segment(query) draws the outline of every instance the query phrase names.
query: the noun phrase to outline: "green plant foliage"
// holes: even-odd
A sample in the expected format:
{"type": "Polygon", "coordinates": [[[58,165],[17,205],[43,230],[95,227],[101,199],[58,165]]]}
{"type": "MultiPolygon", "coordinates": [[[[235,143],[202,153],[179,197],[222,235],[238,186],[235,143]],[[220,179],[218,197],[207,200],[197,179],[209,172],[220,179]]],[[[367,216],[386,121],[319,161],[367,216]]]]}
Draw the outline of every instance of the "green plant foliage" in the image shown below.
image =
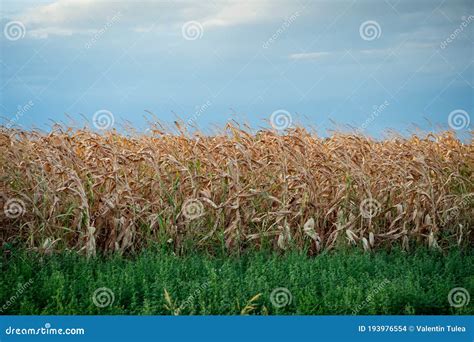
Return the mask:
{"type": "Polygon", "coordinates": [[[199,315],[218,314],[233,315],[248,314],[252,315],[279,314],[287,315],[354,314],[474,314],[473,301],[459,308],[451,307],[447,296],[454,287],[462,287],[474,294],[474,254],[453,250],[445,254],[421,248],[411,254],[397,250],[365,253],[348,250],[341,250],[312,257],[299,253],[272,254],[267,252],[252,252],[237,256],[211,256],[200,253],[178,256],[149,249],[134,257],[116,255],[86,259],[74,252],[49,255],[10,250],[2,257],[0,285],[0,304],[4,308],[2,314],[118,314],[199,315]],[[93,302],[94,291],[107,287],[113,294],[113,302],[103,307],[98,306],[93,302]],[[285,306],[274,305],[270,296],[276,288],[287,288],[292,298],[285,306]]]}

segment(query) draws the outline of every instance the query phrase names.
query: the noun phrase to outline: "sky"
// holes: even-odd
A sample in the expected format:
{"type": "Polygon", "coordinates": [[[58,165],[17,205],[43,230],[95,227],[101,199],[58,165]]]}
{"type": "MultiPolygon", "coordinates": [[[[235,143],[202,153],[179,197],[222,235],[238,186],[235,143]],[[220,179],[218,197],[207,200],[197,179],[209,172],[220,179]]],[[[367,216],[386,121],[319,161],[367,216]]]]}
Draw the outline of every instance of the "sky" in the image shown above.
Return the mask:
{"type": "Polygon", "coordinates": [[[404,133],[418,129],[426,131],[452,128],[460,134],[472,131],[474,118],[474,2],[469,0],[395,0],[361,1],[339,0],[167,1],[58,0],[47,1],[2,0],[0,4],[0,122],[9,127],[50,129],[54,121],[82,126],[87,121],[99,129],[119,128],[128,122],[138,130],[146,130],[152,112],[160,121],[171,122],[178,118],[205,131],[209,131],[232,120],[259,128],[283,129],[300,125],[322,131],[351,127],[369,135],[379,136],[389,129],[404,133]]]}

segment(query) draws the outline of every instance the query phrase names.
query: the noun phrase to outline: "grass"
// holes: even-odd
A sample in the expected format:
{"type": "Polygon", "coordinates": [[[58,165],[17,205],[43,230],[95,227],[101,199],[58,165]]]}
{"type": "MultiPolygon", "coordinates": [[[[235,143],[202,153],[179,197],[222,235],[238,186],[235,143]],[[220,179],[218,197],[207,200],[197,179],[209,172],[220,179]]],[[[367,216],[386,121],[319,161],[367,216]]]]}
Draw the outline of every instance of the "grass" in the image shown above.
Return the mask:
{"type": "MultiPolygon", "coordinates": [[[[0,290],[0,304],[10,302],[2,314],[117,314],[198,315],[281,314],[285,315],[356,314],[474,314],[473,302],[460,308],[450,307],[447,295],[453,287],[464,287],[472,294],[474,290],[474,255],[451,250],[446,254],[421,248],[410,254],[399,250],[366,253],[346,249],[311,257],[295,252],[280,254],[254,251],[240,256],[211,256],[200,253],[177,256],[155,250],[145,250],[133,257],[115,255],[88,259],[74,253],[46,255],[22,251],[13,251],[4,256],[1,267],[0,290]],[[114,300],[109,306],[97,307],[92,299],[96,289],[108,287],[113,292],[114,300]],[[285,306],[276,307],[269,298],[275,288],[287,288],[293,300],[285,306]]],[[[99,304],[108,304],[107,294],[95,295],[99,304]]],[[[275,302],[282,304],[288,299],[283,291],[275,302]]]]}

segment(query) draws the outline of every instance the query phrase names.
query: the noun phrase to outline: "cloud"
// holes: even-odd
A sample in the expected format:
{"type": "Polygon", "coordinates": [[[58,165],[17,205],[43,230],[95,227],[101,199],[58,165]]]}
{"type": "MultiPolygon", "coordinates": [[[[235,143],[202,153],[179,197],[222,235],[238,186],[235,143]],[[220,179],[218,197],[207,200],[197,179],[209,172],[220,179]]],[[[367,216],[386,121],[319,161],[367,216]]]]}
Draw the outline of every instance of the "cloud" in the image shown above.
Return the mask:
{"type": "Polygon", "coordinates": [[[392,54],[392,51],[398,54],[411,54],[418,53],[423,50],[432,51],[437,45],[433,43],[426,43],[422,41],[409,41],[404,44],[402,49],[397,50],[396,45],[392,47],[365,49],[360,49],[338,50],[331,51],[311,52],[290,54],[288,58],[295,60],[322,60],[330,56],[340,55],[346,53],[350,53],[361,58],[380,58],[392,54]]]}
{"type": "Polygon", "coordinates": [[[39,38],[46,38],[50,36],[68,36],[76,34],[90,34],[102,27],[106,21],[120,12],[121,16],[119,27],[123,29],[138,32],[146,32],[169,29],[169,27],[179,27],[184,23],[191,20],[200,22],[206,28],[226,27],[254,22],[267,19],[275,18],[275,13],[286,13],[287,7],[280,4],[276,9],[270,0],[248,1],[239,1],[235,0],[214,2],[208,1],[197,2],[185,1],[141,1],[137,3],[130,1],[83,0],[57,0],[51,3],[40,5],[26,10],[13,18],[22,22],[27,28],[27,33],[30,37],[39,38]]]}
{"type": "Polygon", "coordinates": [[[27,31],[29,35],[35,38],[46,38],[50,35],[69,36],[75,33],[87,33],[95,28],[91,19],[88,26],[87,22],[93,12],[102,13],[105,8],[105,3],[101,1],[94,2],[93,0],[60,0],[52,3],[31,8],[22,13],[16,18],[20,21],[27,27],[27,31]]]}
{"type": "Polygon", "coordinates": [[[267,16],[270,12],[271,14],[269,1],[252,1],[244,2],[239,2],[229,3],[214,14],[205,19],[203,25],[208,27],[223,26],[229,26],[253,21],[257,21],[257,20],[267,16]]]}
{"type": "Polygon", "coordinates": [[[292,54],[288,57],[291,59],[298,60],[315,60],[324,58],[329,56],[332,54],[329,52],[311,52],[309,53],[302,53],[292,54]]]}

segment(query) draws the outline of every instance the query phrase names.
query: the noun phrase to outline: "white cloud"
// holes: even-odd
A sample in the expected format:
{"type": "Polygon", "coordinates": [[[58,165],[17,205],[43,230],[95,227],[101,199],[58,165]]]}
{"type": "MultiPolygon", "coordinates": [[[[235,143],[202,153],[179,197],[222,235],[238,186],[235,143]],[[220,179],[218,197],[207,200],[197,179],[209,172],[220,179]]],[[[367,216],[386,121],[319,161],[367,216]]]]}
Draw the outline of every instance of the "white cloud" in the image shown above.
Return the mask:
{"type": "Polygon", "coordinates": [[[311,52],[309,53],[302,53],[292,54],[288,57],[291,59],[298,60],[312,60],[321,59],[327,57],[332,53],[328,52],[311,52]]]}
{"type": "MultiPolygon", "coordinates": [[[[148,32],[153,30],[168,29],[172,27],[180,27],[184,22],[192,20],[201,22],[205,28],[225,27],[253,22],[266,19],[275,18],[276,13],[284,14],[289,8],[281,3],[276,7],[270,0],[226,1],[172,1],[168,2],[160,1],[137,1],[77,0],[57,0],[49,4],[40,5],[29,9],[14,18],[20,20],[27,28],[27,34],[32,37],[39,38],[46,38],[51,35],[61,36],[77,34],[89,34],[99,29],[109,18],[121,12],[120,28],[137,32],[148,32]]],[[[291,1],[287,4],[291,7],[291,1]]]]}
{"type": "Polygon", "coordinates": [[[219,10],[214,14],[205,19],[203,25],[208,27],[217,26],[229,26],[254,21],[267,16],[270,12],[271,14],[269,1],[263,1],[231,2],[219,10]]]}

